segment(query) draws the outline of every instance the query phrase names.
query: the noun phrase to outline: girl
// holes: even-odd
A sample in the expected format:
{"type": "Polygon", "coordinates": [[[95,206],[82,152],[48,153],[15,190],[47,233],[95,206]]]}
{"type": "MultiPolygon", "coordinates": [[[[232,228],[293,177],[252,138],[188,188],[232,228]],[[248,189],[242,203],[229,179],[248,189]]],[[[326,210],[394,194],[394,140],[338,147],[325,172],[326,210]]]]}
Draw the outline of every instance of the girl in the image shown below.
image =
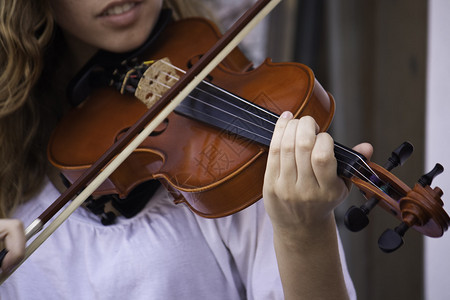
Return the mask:
{"type": "MultiPolygon", "coordinates": [[[[326,133],[317,133],[317,125],[311,117],[294,120],[291,113],[284,112],[277,123],[270,148],[264,183],[263,200],[232,216],[211,220],[198,217],[185,207],[174,205],[167,190],[160,188],[140,213],[129,219],[119,217],[115,225],[103,226],[94,214],[79,208],[0,288],[0,299],[101,299],[105,298],[156,299],[184,298],[189,299],[264,299],[271,298],[340,299],[355,298],[354,290],[346,269],[336,230],[333,210],[348,194],[348,186],[337,177],[332,138],[326,133]]],[[[150,34],[164,5],[172,8],[176,16],[183,16],[200,8],[200,4],[189,1],[135,0],[44,0],[38,1],[10,0],[0,2],[0,69],[0,237],[8,251],[2,265],[2,272],[8,272],[24,255],[25,241],[22,223],[28,224],[59,195],[61,183],[46,160],[45,151],[49,135],[68,105],[63,101],[68,80],[100,49],[120,53],[138,48],[150,34]]],[[[369,157],[372,151],[370,145],[361,145],[356,149],[369,157]]]]}

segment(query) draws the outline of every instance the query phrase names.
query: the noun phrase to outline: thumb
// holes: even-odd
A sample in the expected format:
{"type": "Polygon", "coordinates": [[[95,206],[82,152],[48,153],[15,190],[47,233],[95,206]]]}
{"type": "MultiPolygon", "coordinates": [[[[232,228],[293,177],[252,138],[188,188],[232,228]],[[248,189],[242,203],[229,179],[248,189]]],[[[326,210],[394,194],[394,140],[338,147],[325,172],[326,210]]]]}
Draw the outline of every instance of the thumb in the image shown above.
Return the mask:
{"type": "Polygon", "coordinates": [[[357,145],[352,149],[360,153],[366,157],[369,161],[371,159],[373,152],[373,147],[371,144],[367,143],[362,143],[357,145]]]}

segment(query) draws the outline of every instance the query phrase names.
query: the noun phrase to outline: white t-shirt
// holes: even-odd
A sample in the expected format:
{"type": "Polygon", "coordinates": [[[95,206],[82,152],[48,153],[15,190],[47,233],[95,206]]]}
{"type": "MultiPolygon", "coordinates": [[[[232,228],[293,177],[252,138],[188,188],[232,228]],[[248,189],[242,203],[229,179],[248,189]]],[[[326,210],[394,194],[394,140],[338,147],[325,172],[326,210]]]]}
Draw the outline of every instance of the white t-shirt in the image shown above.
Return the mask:
{"type": "MultiPolygon", "coordinates": [[[[284,299],[273,247],[271,224],[261,201],[234,215],[218,219],[207,219],[199,217],[190,211],[186,206],[173,204],[171,197],[164,188],[160,188],[144,209],[132,219],[118,217],[115,225],[105,226],[101,224],[98,217],[81,207],[46,241],[0,287],[0,300],[36,299],[165,299],[284,299]]],[[[50,182],[44,188],[35,199],[20,207],[16,214],[27,226],[60,195],[50,182]]],[[[347,286],[352,298],[356,298],[352,282],[347,272],[344,258],[341,254],[347,286]]]]}

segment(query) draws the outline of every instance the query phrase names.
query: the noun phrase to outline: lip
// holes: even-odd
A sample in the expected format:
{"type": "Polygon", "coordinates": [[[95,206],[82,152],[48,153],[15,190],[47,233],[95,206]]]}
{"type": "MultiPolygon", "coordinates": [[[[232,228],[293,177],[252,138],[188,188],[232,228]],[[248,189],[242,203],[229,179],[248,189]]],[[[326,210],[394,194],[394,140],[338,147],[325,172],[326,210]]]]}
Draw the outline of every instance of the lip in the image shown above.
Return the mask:
{"type": "Polygon", "coordinates": [[[143,1],[116,1],[110,3],[104,7],[102,11],[95,16],[107,24],[114,27],[121,27],[129,25],[135,22],[139,15],[140,7],[143,1]],[[131,4],[134,6],[130,9],[120,14],[107,14],[108,10],[118,6],[122,6],[126,4],[131,4]]]}

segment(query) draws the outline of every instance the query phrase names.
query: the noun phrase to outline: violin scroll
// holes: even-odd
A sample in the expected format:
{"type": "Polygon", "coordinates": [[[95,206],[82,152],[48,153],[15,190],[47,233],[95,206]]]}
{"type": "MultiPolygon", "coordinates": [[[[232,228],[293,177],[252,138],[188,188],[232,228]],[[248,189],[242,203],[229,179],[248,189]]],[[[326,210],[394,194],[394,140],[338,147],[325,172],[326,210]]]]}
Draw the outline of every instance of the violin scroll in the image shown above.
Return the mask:
{"type": "Polygon", "coordinates": [[[441,236],[448,227],[449,220],[442,208],[443,204],[441,197],[443,193],[439,187],[431,188],[430,185],[435,176],[443,172],[443,166],[437,163],[434,168],[428,173],[422,176],[412,190],[409,191],[406,196],[399,201],[402,221],[395,229],[387,229],[380,237],[378,241],[378,245],[384,252],[389,253],[394,251],[403,245],[404,242],[403,237],[407,230],[414,226],[420,227],[423,233],[428,236],[437,237],[441,236]],[[425,227],[428,223],[432,218],[436,224],[437,229],[432,226],[428,229],[425,227]]]}
{"type": "Polygon", "coordinates": [[[360,188],[368,201],[359,208],[354,206],[350,207],[345,216],[345,223],[348,229],[355,232],[363,229],[369,222],[367,215],[377,204],[392,214],[402,222],[393,229],[387,229],[380,237],[378,241],[379,248],[386,253],[393,252],[404,244],[403,238],[408,229],[412,228],[425,235],[432,237],[440,237],[448,228],[450,221],[449,217],[443,208],[442,191],[439,187],[431,188],[431,183],[436,176],[443,172],[443,166],[438,164],[428,173],[422,176],[412,189],[389,172],[398,165],[402,165],[412,153],[412,144],[404,143],[395,150],[383,168],[371,162],[367,163],[368,168],[373,172],[372,176],[358,176],[359,172],[354,175],[351,179],[354,184],[360,188]]]}

